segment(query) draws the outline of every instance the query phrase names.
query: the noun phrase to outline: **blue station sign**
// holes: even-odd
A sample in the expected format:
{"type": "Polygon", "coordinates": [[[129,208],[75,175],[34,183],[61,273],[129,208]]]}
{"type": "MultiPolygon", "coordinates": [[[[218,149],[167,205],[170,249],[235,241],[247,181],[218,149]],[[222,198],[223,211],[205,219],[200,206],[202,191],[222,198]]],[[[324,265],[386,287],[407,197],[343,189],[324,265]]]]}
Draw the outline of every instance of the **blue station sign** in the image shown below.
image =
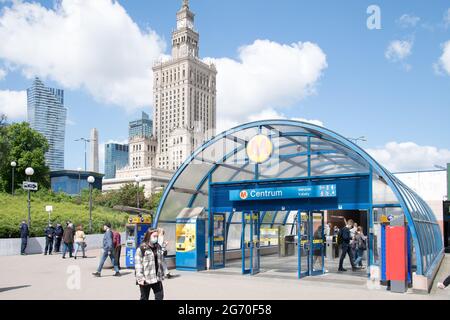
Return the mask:
{"type": "Polygon", "coordinates": [[[266,200],[287,199],[310,198],[326,198],[337,197],[336,193],[337,189],[335,184],[328,185],[305,186],[291,187],[269,188],[248,189],[234,190],[229,190],[229,201],[245,201],[266,200]]]}

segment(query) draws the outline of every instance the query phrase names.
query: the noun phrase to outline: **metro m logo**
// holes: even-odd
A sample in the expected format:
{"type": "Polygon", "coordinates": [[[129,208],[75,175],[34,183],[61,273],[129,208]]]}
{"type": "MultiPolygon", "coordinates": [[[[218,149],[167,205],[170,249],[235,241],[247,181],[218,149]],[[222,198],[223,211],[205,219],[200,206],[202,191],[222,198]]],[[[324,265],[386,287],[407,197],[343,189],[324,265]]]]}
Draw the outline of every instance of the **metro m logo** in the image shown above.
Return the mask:
{"type": "Polygon", "coordinates": [[[263,135],[257,135],[250,140],[247,146],[247,154],[250,160],[256,163],[262,163],[266,161],[271,157],[273,150],[273,144],[271,140],[267,136],[263,135]]]}
{"type": "Polygon", "coordinates": [[[242,200],[246,200],[248,197],[248,192],[246,190],[242,190],[240,193],[240,197],[242,200]]]}

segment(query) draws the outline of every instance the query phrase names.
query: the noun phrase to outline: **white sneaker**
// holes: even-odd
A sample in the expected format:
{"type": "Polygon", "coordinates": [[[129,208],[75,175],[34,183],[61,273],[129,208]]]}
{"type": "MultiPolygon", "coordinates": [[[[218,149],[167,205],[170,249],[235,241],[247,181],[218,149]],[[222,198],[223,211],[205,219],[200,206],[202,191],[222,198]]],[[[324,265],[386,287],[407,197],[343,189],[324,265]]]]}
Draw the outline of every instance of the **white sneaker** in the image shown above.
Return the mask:
{"type": "Polygon", "coordinates": [[[440,282],[437,284],[437,287],[440,289],[445,289],[446,288],[444,284],[440,282]]]}

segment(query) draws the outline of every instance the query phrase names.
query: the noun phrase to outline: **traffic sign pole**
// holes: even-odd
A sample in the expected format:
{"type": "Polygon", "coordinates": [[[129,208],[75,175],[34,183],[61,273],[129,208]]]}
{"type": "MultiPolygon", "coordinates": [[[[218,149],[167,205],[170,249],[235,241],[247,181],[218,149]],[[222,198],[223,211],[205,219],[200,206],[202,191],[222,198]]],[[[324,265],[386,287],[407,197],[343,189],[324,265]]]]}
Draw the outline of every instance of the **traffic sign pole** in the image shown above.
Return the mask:
{"type": "Polygon", "coordinates": [[[31,227],[31,191],[37,191],[38,189],[38,184],[30,181],[30,177],[29,175],[27,181],[24,181],[22,185],[22,187],[23,189],[28,191],[28,200],[27,198],[28,206],[28,225],[30,229],[31,227]]]}

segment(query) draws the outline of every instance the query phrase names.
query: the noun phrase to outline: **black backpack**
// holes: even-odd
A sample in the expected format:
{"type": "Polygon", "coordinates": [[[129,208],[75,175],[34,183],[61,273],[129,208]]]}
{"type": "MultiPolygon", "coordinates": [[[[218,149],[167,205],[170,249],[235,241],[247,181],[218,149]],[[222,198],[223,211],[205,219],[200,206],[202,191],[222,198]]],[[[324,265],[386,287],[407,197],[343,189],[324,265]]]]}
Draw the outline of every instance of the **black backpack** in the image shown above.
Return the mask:
{"type": "Polygon", "coordinates": [[[366,239],[362,237],[360,237],[358,241],[358,249],[362,250],[366,250],[367,248],[367,246],[366,239]]]}

